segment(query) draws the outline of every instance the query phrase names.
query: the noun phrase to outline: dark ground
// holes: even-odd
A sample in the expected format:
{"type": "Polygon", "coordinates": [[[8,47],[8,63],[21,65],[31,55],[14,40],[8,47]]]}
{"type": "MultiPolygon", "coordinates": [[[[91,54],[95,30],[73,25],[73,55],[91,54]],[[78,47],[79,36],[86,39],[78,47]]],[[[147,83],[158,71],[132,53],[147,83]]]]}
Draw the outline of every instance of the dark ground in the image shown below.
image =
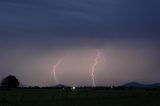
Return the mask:
{"type": "Polygon", "coordinates": [[[7,90],[1,89],[0,92],[0,106],[92,106],[90,105],[95,106],[160,106],[160,90],[145,90],[141,89],[137,90],[87,90],[81,89],[73,91],[74,90],[66,90],[46,89],[13,89],[7,90]]]}

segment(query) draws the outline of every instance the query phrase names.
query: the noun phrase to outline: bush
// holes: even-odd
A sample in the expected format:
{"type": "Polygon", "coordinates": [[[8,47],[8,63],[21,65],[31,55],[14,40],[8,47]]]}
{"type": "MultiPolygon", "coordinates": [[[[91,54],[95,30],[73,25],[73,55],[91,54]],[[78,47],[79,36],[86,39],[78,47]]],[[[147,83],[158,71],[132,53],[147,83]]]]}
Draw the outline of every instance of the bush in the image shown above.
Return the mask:
{"type": "Polygon", "coordinates": [[[1,84],[2,87],[7,88],[15,88],[19,86],[19,82],[17,78],[15,76],[11,75],[7,76],[6,78],[2,79],[1,84]]]}

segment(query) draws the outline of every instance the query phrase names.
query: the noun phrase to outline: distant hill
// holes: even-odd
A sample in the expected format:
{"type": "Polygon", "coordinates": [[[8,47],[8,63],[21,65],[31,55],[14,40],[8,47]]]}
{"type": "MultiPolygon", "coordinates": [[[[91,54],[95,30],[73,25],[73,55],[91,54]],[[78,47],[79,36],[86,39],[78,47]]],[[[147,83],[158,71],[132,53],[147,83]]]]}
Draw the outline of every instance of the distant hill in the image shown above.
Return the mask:
{"type": "Polygon", "coordinates": [[[61,88],[59,89],[64,88],[69,88],[71,87],[66,85],[60,84],[56,84],[58,85],[44,87],[45,88],[61,88]]]}
{"type": "Polygon", "coordinates": [[[68,87],[70,87],[62,84],[59,84],[53,87],[63,88],[68,87]]]}
{"type": "Polygon", "coordinates": [[[128,83],[124,85],[121,85],[125,87],[130,87],[143,88],[149,88],[160,87],[160,83],[146,84],[144,84],[136,82],[132,82],[128,83]]]}

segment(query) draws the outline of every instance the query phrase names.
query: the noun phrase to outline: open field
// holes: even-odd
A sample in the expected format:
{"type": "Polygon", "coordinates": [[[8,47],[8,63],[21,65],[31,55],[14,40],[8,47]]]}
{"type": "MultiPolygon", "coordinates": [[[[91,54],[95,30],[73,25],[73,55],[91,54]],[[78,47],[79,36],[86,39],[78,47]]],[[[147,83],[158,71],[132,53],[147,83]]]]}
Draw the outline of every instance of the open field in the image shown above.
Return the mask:
{"type": "Polygon", "coordinates": [[[113,90],[76,90],[74,91],[70,90],[66,90],[46,89],[14,89],[10,90],[0,90],[0,106],[92,106],[90,105],[95,106],[160,106],[160,90],[113,90]]]}

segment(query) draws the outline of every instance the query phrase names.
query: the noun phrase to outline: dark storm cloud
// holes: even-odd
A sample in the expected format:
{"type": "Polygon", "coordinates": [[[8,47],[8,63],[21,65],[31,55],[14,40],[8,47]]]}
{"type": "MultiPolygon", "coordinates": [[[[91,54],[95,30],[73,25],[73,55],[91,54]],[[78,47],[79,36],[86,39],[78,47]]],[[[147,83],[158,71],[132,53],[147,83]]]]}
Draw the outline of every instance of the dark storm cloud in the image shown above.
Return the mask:
{"type": "Polygon", "coordinates": [[[136,0],[132,1],[128,0],[98,0],[100,1],[94,0],[68,0],[70,1],[62,0],[6,0],[1,0],[0,3],[0,21],[1,25],[0,26],[0,33],[3,35],[9,34],[20,35],[42,35],[55,36],[56,34],[61,35],[72,35],[76,36],[77,34],[85,36],[97,36],[98,33],[102,36],[106,36],[106,34],[115,33],[150,33],[159,34],[160,21],[159,20],[160,16],[159,14],[160,10],[158,5],[160,2],[156,0],[151,1],[147,0],[136,0]]]}

